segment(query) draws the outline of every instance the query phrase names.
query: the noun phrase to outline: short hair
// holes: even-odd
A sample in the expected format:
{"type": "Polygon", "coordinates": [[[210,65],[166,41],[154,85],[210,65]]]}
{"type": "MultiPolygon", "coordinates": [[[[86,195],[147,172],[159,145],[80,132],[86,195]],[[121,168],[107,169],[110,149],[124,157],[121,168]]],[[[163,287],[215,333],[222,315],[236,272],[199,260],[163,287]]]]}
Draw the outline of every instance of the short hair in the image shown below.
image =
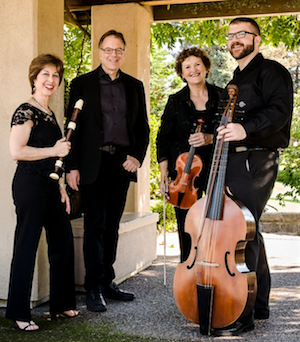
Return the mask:
{"type": "Polygon", "coordinates": [[[61,83],[63,78],[64,68],[63,63],[61,59],[54,55],[48,54],[42,54],[33,59],[29,67],[29,79],[32,91],[32,95],[34,92],[34,81],[42,69],[47,65],[53,65],[56,67],[57,71],[59,74],[59,86],[61,83]]]}
{"type": "Polygon", "coordinates": [[[205,51],[201,49],[196,47],[192,47],[192,48],[183,49],[176,58],[175,69],[177,74],[182,78],[182,64],[186,58],[190,56],[194,56],[200,58],[205,66],[207,71],[207,76],[211,67],[211,61],[208,55],[205,51]]]}
{"type": "Polygon", "coordinates": [[[120,32],[115,31],[117,30],[110,30],[105,33],[104,33],[100,39],[98,44],[98,48],[100,48],[105,38],[109,36],[115,36],[115,37],[120,39],[123,43],[125,47],[126,45],[126,44],[123,34],[120,32]]]}
{"type": "Polygon", "coordinates": [[[249,23],[254,27],[257,34],[260,35],[260,28],[256,21],[254,19],[247,17],[240,17],[233,19],[229,24],[229,25],[234,24],[236,24],[241,22],[245,22],[249,23]]]}

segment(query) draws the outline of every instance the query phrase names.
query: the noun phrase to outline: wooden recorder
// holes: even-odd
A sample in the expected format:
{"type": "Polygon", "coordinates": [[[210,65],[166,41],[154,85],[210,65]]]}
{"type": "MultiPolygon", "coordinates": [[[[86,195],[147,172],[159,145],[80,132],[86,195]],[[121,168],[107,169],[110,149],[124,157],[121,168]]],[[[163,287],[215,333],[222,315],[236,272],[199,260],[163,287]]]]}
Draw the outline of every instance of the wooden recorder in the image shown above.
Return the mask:
{"type": "MultiPolygon", "coordinates": [[[[84,101],[80,98],[75,104],[73,112],[71,119],[68,124],[67,128],[66,141],[70,141],[70,139],[73,133],[76,128],[76,123],[79,114],[82,109],[84,101]]],[[[55,170],[48,176],[54,180],[58,180],[60,178],[59,174],[59,170],[62,169],[63,161],[63,157],[60,157],[60,158],[56,160],[55,166],[55,170]]]]}

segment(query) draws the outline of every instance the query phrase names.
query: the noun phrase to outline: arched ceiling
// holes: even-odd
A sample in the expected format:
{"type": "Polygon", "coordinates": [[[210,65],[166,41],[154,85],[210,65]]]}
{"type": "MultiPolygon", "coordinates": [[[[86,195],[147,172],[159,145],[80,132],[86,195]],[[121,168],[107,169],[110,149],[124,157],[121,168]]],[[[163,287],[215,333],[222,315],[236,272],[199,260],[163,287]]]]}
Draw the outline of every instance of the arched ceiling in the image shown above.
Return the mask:
{"type": "Polygon", "coordinates": [[[209,0],[143,0],[139,1],[125,0],[65,0],[65,22],[71,22],[70,11],[73,17],[82,25],[90,24],[90,14],[91,6],[96,5],[118,4],[131,2],[138,3],[144,6],[148,6],[152,9],[155,22],[179,21],[186,20],[229,18],[239,16],[264,16],[271,15],[294,14],[300,13],[300,0],[241,0],[237,1],[227,0],[217,0],[213,1],[209,0]]]}

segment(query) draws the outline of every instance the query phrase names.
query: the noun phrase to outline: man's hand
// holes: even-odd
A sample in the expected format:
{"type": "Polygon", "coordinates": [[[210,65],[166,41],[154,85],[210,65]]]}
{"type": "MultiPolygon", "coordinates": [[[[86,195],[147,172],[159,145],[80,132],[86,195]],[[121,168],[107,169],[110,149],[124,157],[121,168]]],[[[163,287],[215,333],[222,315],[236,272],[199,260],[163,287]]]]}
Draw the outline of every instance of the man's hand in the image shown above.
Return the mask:
{"type": "Polygon", "coordinates": [[[69,174],[68,172],[66,175],[66,179],[69,186],[74,190],[79,191],[78,184],[79,186],[80,180],[80,175],[79,170],[71,170],[69,174]]]}
{"type": "Polygon", "coordinates": [[[241,124],[237,123],[229,123],[225,129],[224,125],[223,125],[217,128],[218,136],[217,134],[217,139],[222,139],[224,136],[224,140],[225,142],[234,141],[239,141],[245,139],[247,135],[245,130],[243,126],[241,124]]]}
{"type": "Polygon", "coordinates": [[[140,162],[135,158],[129,155],[127,155],[127,159],[126,160],[123,164],[123,167],[126,171],[131,172],[133,173],[137,171],[137,170],[140,166],[140,162]]]}

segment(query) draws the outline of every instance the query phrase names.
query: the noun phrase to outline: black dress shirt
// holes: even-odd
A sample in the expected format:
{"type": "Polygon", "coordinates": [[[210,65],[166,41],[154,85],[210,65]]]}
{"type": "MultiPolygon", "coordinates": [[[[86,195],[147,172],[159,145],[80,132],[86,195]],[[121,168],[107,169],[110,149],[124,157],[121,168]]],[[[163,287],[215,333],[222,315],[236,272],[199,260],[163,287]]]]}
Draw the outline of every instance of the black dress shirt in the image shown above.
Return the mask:
{"type": "Polygon", "coordinates": [[[100,96],[101,109],[103,120],[103,129],[104,145],[129,146],[130,143],[128,134],[126,116],[126,97],[121,73],[119,71],[115,80],[111,80],[108,74],[105,73],[100,65],[99,72],[100,96]]]}
{"type": "MultiPolygon", "coordinates": [[[[233,121],[241,124],[245,129],[247,136],[244,140],[231,143],[231,146],[258,146],[273,149],[283,148],[287,147],[289,142],[293,105],[293,88],[291,76],[287,70],[280,64],[274,61],[265,59],[259,52],[243,70],[237,68],[234,73],[234,78],[229,82],[238,86],[239,91],[233,121]]],[[[228,99],[227,90],[221,96],[219,108],[220,114],[224,109],[228,99]]]]}

